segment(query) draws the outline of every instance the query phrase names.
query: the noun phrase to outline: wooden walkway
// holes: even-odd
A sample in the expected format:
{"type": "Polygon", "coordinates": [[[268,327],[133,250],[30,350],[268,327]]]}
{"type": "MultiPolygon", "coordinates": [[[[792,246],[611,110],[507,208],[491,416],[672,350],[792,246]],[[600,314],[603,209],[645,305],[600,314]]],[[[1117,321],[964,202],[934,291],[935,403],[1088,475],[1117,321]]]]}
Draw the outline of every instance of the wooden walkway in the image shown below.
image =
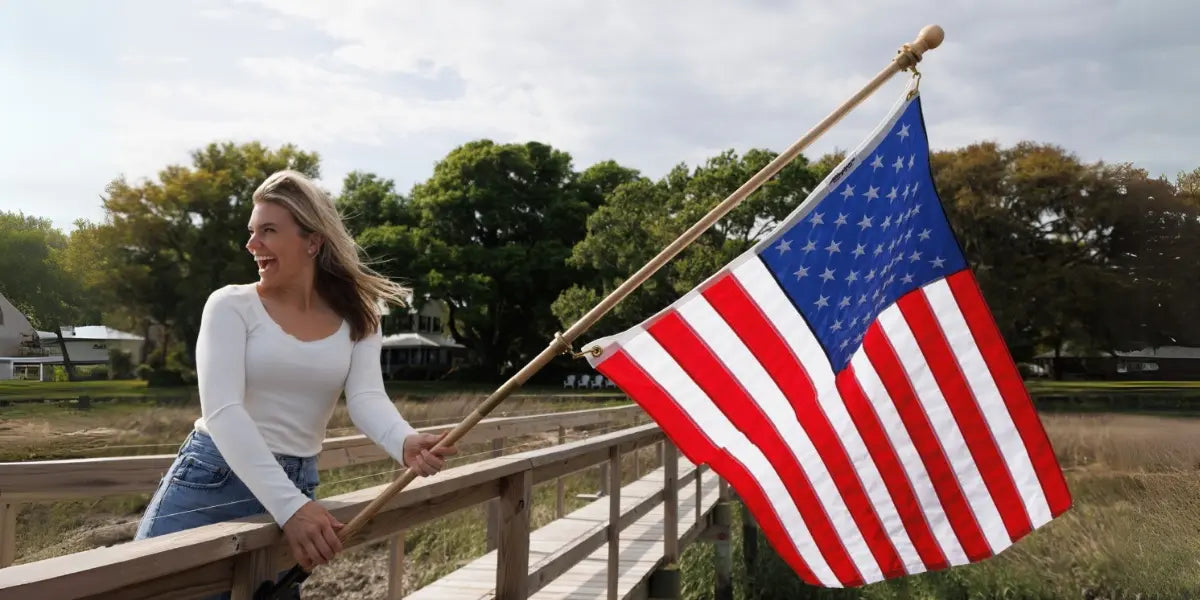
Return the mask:
{"type": "MultiPolygon", "coordinates": [[[[621,514],[633,512],[637,519],[620,531],[618,592],[620,598],[645,597],[645,585],[650,575],[664,564],[664,505],[661,500],[664,484],[664,468],[659,468],[620,489],[621,514]],[[644,506],[642,515],[635,514],[639,505],[644,506]]],[[[610,498],[603,497],[530,533],[529,550],[529,569],[532,574],[558,561],[569,562],[576,559],[568,556],[581,540],[594,536],[604,538],[607,532],[610,498]]],[[[607,591],[608,543],[604,543],[550,581],[530,581],[531,600],[574,600],[604,598],[607,591]]],[[[497,552],[493,551],[405,597],[412,600],[471,599],[490,599],[495,597],[497,552]]],[[[678,493],[678,529],[682,547],[700,534],[706,523],[705,517],[719,501],[719,480],[712,475],[701,478],[701,514],[697,516],[696,487],[694,483],[681,487],[678,493]]],[[[678,465],[678,480],[694,479],[697,467],[681,456],[678,465]]]]}

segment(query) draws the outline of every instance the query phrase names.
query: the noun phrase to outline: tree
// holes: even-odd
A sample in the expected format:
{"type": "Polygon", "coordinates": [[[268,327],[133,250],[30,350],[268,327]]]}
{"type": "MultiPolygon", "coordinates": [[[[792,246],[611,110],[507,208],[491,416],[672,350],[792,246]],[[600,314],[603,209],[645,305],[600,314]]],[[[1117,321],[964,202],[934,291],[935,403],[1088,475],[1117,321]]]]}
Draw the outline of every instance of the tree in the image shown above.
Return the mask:
{"type": "MultiPolygon", "coordinates": [[[[571,264],[593,271],[596,275],[564,291],[552,307],[562,324],[571,324],[774,158],[774,152],[754,148],[741,156],[730,150],[717,155],[691,171],[684,165],[678,165],[657,182],[631,173],[607,194],[603,204],[588,219],[587,236],[573,248],[571,264]]],[[[649,317],[709,277],[772,230],[803,201],[818,180],[804,157],[796,158],[612,310],[590,333],[594,337],[622,330],[649,317]]]]}
{"type": "MultiPolygon", "coordinates": [[[[549,307],[559,293],[577,280],[579,272],[566,264],[573,243],[582,237],[594,192],[581,184],[568,154],[536,142],[503,145],[481,139],[456,148],[435,166],[432,177],[412,189],[409,202],[417,224],[380,226],[363,232],[360,243],[371,255],[385,255],[388,260],[379,270],[394,278],[411,277],[415,293],[445,300],[449,307],[448,324],[455,339],[474,351],[492,375],[504,375],[543,348],[557,328],[549,307]]],[[[604,187],[601,182],[591,182],[591,187],[604,187]]]]}
{"type": "Polygon", "coordinates": [[[374,174],[360,171],[352,171],[344,178],[342,192],[338,198],[336,204],[350,233],[355,236],[370,228],[388,225],[415,225],[415,216],[409,208],[407,200],[395,191],[395,185],[392,180],[381,178],[374,174]]]}
{"type": "Polygon", "coordinates": [[[145,322],[164,325],[164,335],[152,360],[160,369],[168,361],[173,342],[181,344],[183,351],[175,362],[191,363],[203,305],[211,292],[227,284],[254,281],[256,270],[244,246],[254,190],[274,171],[292,168],[314,178],[319,176],[318,157],[288,144],[274,151],[256,142],[240,145],[231,143],[213,144],[192,153],[192,166],[169,165],[158,174],[158,180],[131,184],[123,176],[109,183],[103,203],[106,221],[89,234],[102,241],[109,260],[104,277],[109,295],[118,298],[145,322]]]}
{"type": "Polygon", "coordinates": [[[71,381],[76,379],[76,373],[62,334],[62,326],[75,321],[87,313],[92,307],[79,282],[72,277],[65,265],[69,239],[48,220],[18,213],[0,212],[0,273],[5,274],[0,280],[0,293],[27,316],[35,328],[55,331],[63,356],[64,366],[71,381]]]}

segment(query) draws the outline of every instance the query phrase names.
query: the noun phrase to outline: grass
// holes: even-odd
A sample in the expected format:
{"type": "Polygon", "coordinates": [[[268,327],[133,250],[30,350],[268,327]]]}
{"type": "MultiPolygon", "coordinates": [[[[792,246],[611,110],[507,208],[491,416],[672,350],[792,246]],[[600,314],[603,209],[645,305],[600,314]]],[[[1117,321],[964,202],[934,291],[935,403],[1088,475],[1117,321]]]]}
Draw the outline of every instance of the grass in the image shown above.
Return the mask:
{"type": "MultiPolygon", "coordinates": [[[[1122,414],[1096,415],[1051,415],[1041,416],[1068,479],[1074,502],[1070,510],[994,557],[976,564],[871,585],[855,590],[822,590],[804,585],[771,550],[760,533],[758,562],[748,568],[742,563],[740,526],[735,522],[734,533],[737,598],[744,600],[778,598],[841,600],[958,599],[1045,600],[1063,598],[1098,600],[1194,598],[1200,596],[1200,419],[1122,414]]],[[[712,589],[711,548],[697,545],[684,554],[685,598],[699,598],[712,589]]]]}

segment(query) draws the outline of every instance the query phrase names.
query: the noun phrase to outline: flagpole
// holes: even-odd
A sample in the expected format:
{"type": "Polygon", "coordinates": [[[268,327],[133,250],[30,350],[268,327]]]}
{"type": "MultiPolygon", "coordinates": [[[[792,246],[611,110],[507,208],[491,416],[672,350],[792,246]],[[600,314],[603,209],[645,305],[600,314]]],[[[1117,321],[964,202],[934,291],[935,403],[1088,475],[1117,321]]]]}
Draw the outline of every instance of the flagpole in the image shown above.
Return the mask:
{"type": "MultiPolygon", "coordinates": [[[[938,24],[923,27],[913,42],[903,45],[894,59],[862,88],[748,180],[578,320],[564,332],[558,334],[544,350],[494,392],[460,423],[442,437],[434,448],[454,445],[513,392],[558,355],[572,351],[572,342],[652,275],[791,161],[896,73],[915,67],[924,53],[939,46],[944,39],[944,31],[938,24]]],[[[408,468],[338,532],[339,539],[344,542],[350,539],[389,501],[417,477],[416,472],[408,468]]],[[[264,582],[255,595],[256,600],[276,599],[280,592],[307,579],[308,573],[296,564],[278,583],[264,582]]]]}

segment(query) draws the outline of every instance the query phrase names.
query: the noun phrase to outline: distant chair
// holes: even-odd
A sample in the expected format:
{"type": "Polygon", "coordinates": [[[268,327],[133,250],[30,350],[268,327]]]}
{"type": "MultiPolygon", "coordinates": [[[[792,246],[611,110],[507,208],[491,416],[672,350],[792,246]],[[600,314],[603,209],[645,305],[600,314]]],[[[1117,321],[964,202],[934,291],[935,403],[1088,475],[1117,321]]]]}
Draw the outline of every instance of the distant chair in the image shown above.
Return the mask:
{"type": "Polygon", "coordinates": [[[590,379],[589,375],[584,374],[579,376],[579,379],[577,384],[577,388],[585,389],[589,387],[590,379]]]}
{"type": "Polygon", "coordinates": [[[615,382],[609,378],[605,380],[604,388],[616,388],[615,382]]]}
{"type": "Polygon", "coordinates": [[[593,379],[591,387],[594,389],[601,389],[604,385],[606,378],[602,375],[596,375],[593,379]]]}
{"type": "Polygon", "coordinates": [[[576,375],[572,374],[568,374],[563,383],[563,388],[576,388],[576,375]]]}

